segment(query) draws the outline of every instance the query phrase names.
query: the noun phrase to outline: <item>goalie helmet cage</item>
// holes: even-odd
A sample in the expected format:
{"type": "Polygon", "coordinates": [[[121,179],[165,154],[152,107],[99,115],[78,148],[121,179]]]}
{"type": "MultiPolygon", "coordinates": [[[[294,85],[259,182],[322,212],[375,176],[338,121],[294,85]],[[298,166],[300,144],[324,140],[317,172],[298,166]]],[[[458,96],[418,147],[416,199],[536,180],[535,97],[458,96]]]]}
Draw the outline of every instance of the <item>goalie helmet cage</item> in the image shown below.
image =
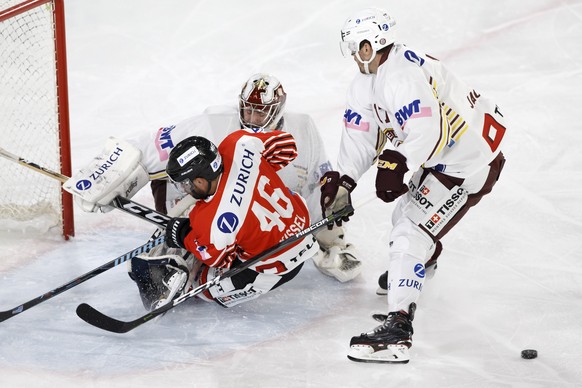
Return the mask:
{"type": "MultiPolygon", "coordinates": [[[[71,176],[71,166],[64,10],[63,0],[0,0],[0,147],[26,160],[37,163],[67,176],[71,176]]],[[[0,158],[0,228],[6,230],[30,229],[44,231],[60,225],[64,239],[74,236],[73,202],[70,194],[62,190],[60,182],[0,158]]]]}

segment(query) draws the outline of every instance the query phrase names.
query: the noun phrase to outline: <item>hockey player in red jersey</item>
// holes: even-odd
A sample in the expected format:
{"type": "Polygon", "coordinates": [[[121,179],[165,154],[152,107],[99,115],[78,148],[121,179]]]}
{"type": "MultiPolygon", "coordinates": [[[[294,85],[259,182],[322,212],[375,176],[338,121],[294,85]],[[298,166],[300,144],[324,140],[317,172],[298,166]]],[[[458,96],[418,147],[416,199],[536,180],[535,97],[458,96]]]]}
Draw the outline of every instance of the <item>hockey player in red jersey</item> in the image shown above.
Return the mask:
{"type": "MultiPolygon", "coordinates": [[[[321,176],[332,168],[325,151],[323,142],[311,117],[306,114],[287,112],[285,108],[287,95],[278,79],[272,75],[259,73],[251,76],[244,84],[238,97],[239,107],[210,107],[204,113],[127,141],[113,137],[109,138],[102,152],[76,174],[65,187],[74,194],[76,202],[83,210],[93,212],[107,211],[112,208],[107,205],[118,195],[130,198],[150,182],[156,209],[173,217],[186,217],[195,200],[192,196],[181,193],[168,183],[166,169],[170,151],[182,140],[190,136],[201,136],[217,144],[229,134],[243,127],[252,132],[267,132],[280,130],[292,135],[296,143],[298,156],[276,172],[288,188],[298,193],[305,199],[313,221],[319,220],[319,183],[321,176]],[[115,160],[99,177],[99,184],[93,184],[89,190],[78,190],[74,185],[81,177],[101,168],[102,163],[110,159],[112,154],[115,160]]],[[[145,308],[151,309],[173,297],[174,284],[181,280],[169,275],[178,267],[189,269],[192,264],[192,256],[187,250],[160,245],[149,252],[132,259],[128,266],[129,276],[136,282],[145,308]]],[[[322,272],[343,282],[349,281],[359,275],[362,265],[353,244],[346,242],[344,228],[325,229],[314,234],[321,250],[313,258],[314,265],[322,272]]]]}
{"type": "Polygon", "coordinates": [[[382,201],[391,202],[399,198],[392,215],[392,228],[387,246],[387,273],[384,285],[388,307],[380,326],[351,339],[349,358],[354,361],[373,362],[408,362],[412,341],[414,312],[427,274],[426,269],[433,266],[442,249],[441,238],[453,228],[472,206],[492,190],[501,172],[505,159],[501,151],[501,144],[506,130],[503,116],[494,102],[478,91],[468,87],[436,59],[395,41],[395,20],[383,10],[371,8],[359,12],[345,22],[341,32],[343,56],[352,57],[360,70],[350,86],[336,171],[326,173],[322,180],[321,203],[324,213],[339,209],[350,201],[350,194],[359,179],[373,164],[377,163],[376,194],[382,201]],[[391,146],[383,149],[389,139],[391,146]]]}
{"type": "MultiPolygon", "coordinates": [[[[78,190],[74,184],[78,179],[73,179],[65,187],[75,195],[75,200],[84,211],[97,212],[112,209],[108,205],[115,196],[120,195],[130,198],[150,182],[156,210],[175,217],[184,215],[193,204],[193,198],[177,191],[167,180],[166,168],[170,151],[182,140],[191,136],[202,136],[217,144],[232,132],[245,128],[254,132],[283,131],[292,134],[297,146],[298,156],[286,166],[277,172],[287,187],[301,195],[306,200],[313,222],[320,219],[319,192],[319,182],[323,174],[332,169],[323,141],[312,118],[307,114],[286,111],[287,94],[280,81],[272,75],[259,73],[251,76],[244,83],[238,96],[238,106],[211,106],[203,113],[126,141],[122,139],[110,138],[102,152],[80,171],[79,177],[88,174],[98,169],[113,154],[116,162],[100,175],[100,183],[92,186],[90,190],[78,190]],[[117,155],[119,149],[123,149],[123,155],[117,155]]],[[[361,273],[362,263],[353,243],[348,242],[344,228],[335,228],[331,230],[325,228],[315,234],[320,250],[313,258],[314,264],[321,272],[342,282],[350,281],[361,273]]],[[[166,255],[185,256],[185,251],[178,249],[169,249],[164,244],[132,260],[129,271],[130,277],[135,280],[145,276],[149,278],[151,272],[159,272],[155,267],[166,265],[166,255]]],[[[141,296],[159,294],[165,286],[144,289],[137,281],[141,296]]],[[[142,300],[148,309],[151,301],[149,297],[142,300]]]]}
{"type": "MultiPolygon", "coordinates": [[[[218,148],[206,138],[194,136],[184,139],[170,153],[167,169],[168,176],[179,189],[197,199],[196,203],[188,218],[173,218],[166,229],[168,246],[175,248],[185,248],[195,256],[196,263],[187,269],[178,265],[165,275],[165,283],[170,284],[168,298],[177,296],[187,284],[204,283],[223,271],[249,259],[310,225],[310,218],[306,203],[301,196],[285,187],[277,171],[292,161],[297,155],[295,141],[290,134],[278,131],[267,133],[256,133],[240,130],[226,137],[218,148]]],[[[222,281],[205,292],[202,297],[228,307],[254,299],[290,280],[300,271],[304,261],[312,257],[318,249],[315,239],[310,235],[268,258],[230,278],[222,281]]],[[[162,306],[167,300],[160,299],[154,308],[162,306]]]]}

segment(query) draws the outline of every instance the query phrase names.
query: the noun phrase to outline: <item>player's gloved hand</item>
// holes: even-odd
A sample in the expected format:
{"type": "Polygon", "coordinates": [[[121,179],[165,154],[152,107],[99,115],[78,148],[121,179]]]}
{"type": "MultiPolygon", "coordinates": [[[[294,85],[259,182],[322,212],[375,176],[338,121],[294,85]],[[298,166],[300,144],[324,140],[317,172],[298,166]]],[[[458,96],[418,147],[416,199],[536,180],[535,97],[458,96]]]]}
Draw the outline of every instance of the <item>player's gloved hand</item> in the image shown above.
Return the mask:
{"type": "Polygon", "coordinates": [[[168,223],[166,229],[166,245],[171,248],[184,248],[185,250],[185,245],[184,241],[187,235],[192,229],[188,218],[172,218],[168,223]]]}
{"type": "Polygon", "coordinates": [[[379,157],[377,165],[378,169],[376,177],[376,193],[378,197],[385,202],[391,202],[408,191],[408,186],[403,182],[405,173],[409,170],[406,164],[406,157],[398,152],[391,150],[385,150],[379,157]]]}
{"type": "MultiPolygon", "coordinates": [[[[331,214],[339,211],[349,204],[351,205],[351,193],[357,185],[353,179],[346,175],[340,176],[338,171],[327,171],[321,179],[321,191],[320,204],[322,208],[323,217],[326,217],[331,214]]],[[[352,212],[335,221],[337,225],[341,226],[343,221],[347,222],[354,213],[352,212]]],[[[328,225],[328,229],[334,228],[332,224],[328,225]]]]}

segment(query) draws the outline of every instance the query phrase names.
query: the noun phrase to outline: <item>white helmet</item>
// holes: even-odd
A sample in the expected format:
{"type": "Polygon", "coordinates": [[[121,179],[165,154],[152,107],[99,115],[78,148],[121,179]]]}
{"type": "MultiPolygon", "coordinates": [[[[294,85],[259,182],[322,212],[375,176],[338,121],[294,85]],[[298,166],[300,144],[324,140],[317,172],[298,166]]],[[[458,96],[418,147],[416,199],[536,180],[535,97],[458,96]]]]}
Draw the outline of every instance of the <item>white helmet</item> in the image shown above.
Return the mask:
{"type": "Polygon", "coordinates": [[[269,130],[276,129],[281,120],[284,110],[286,98],[286,94],[281,84],[277,78],[271,75],[265,74],[255,74],[249,78],[242,88],[239,98],[239,114],[240,122],[243,127],[251,129],[259,127],[269,130]]]}
{"type": "Polygon", "coordinates": [[[376,8],[368,8],[360,11],[351,17],[347,19],[341,31],[342,42],[340,42],[340,46],[342,53],[345,57],[356,55],[360,48],[361,41],[368,41],[375,52],[395,42],[395,33],[394,28],[396,24],[395,20],[384,10],[376,8]]]}

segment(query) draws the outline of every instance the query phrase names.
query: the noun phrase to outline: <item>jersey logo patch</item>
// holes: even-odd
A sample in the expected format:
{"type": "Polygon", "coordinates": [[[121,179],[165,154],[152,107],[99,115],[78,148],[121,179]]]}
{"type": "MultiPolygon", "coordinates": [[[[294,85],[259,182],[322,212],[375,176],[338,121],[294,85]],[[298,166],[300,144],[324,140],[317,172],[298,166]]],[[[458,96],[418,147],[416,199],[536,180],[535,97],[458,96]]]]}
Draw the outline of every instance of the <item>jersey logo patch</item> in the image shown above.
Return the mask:
{"type": "Polygon", "coordinates": [[[230,212],[226,212],[219,217],[217,221],[217,225],[218,229],[224,233],[229,234],[235,232],[239,224],[239,219],[234,213],[230,212]]]}
{"type": "MultiPolygon", "coordinates": [[[[207,250],[206,246],[197,246],[196,250],[198,251],[202,260],[207,260],[211,258],[210,254],[207,251],[207,250]]],[[[197,245],[197,242],[196,243],[197,245]]]]}
{"type": "Polygon", "coordinates": [[[401,127],[404,127],[406,120],[427,117],[432,117],[432,111],[430,107],[420,107],[421,102],[418,98],[412,102],[404,106],[395,113],[396,118],[401,127]]]}
{"type": "Polygon", "coordinates": [[[419,263],[420,264],[416,264],[414,270],[415,273],[418,277],[423,278],[425,277],[425,269],[423,265],[419,263]]]}
{"type": "Polygon", "coordinates": [[[370,128],[369,122],[363,121],[362,116],[358,113],[347,108],[344,114],[343,119],[345,127],[365,132],[368,132],[370,128]]]}
{"type": "Polygon", "coordinates": [[[169,151],[174,147],[174,144],[171,137],[171,132],[176,126],[171,126],[169,127],[164,127],[159,129],[157,135],[155,139],[155,145],[159,155],[160,161],[168,160],[169,155],[169,151]]]}
{"type": "Polygon", "coordinates": [[[416,53],[411,50],[407,50],[404,54],[405,58],[411,62],[416,64],[420,67],[424,64],[425,60],[417,55],[416,53]]]}

